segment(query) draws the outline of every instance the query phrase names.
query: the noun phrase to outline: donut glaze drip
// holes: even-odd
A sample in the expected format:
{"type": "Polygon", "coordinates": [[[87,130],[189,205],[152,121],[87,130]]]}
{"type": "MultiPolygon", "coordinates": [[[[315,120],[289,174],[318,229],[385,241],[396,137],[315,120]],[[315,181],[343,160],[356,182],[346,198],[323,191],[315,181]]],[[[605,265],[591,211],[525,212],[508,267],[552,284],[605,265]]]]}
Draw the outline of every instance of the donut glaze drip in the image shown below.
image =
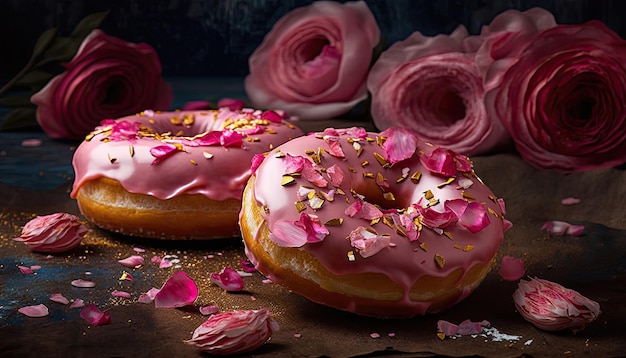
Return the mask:
{"type": "Polygon", "coordinates": [[[218,110],[164,112],[160,113],[147,110],[138,114],[121,118],[115,121],[109,120],[103,122],[101,126],[95,129],[77,149],[73,158],[75,178],[70,196],[74,199],[85,182],[104,177],[117,180],[127,192],[151,195],[160,199],[167,199],[183,194],[201,194],[213,200],[241,199],[242,192],[250,173],[250,162],[255,154],[265,152],[292,138],[302,135],[301,130],[284,120],[275,112],[266,112],[244,109],[240,111],[233,111],[223,108],[218,110]]]}
{"type": "MultiPolygon", "coordinates": [[[[408,135],[412,140],[404,140],[406,131],[394,128],[379,134],[366,132],[358,128],[346,129],[329,129],[290,141],[270,152],[255,171],[254,198],[263,209],[263,218],[271,233],[270,238],[280,246],[284,246],[279,233],[293,223],[295,228],[302,227],[302,215],[307,215],[319,223],[309,233],[317,233],[321,240],[311,240],[294,249],[309,252],[329,271],[337,275],[362,274],[380,274],[402,287],[405,296],[395,304],[397,310],[411,315],[427,313],[430,303],[412,301],[409,292],[421,277],[443,278],[460,274],[457,283],[476,265],[490,265],[503,241],[505,226],[504,205],[473,171],[469,158],[422,142],[408,135]],[[350,236],[354,231],[373,233],[382,248],[371,250],[352,242],[350,236]],[[320,177],[304,170],[294,175],[288,174],[299,156],[309,161],[320,177]],[[343,179],[331,178],[336,166],[342,168],[343,179]],[[394,142],[385,146],[386,134],[394,134],[394,142]],[[372,212],[362,209],[355,214],[354,207],[377,207],[372,212]],[[457,207],[467,207],[466,216],[457,207]],[[482,213],[486,218],[478,218],[482,213]]],[[[248,253],[259,270],[280,283],[280,279],[264,269],[264,264],[248,253]]],[[[475,287],[462,286],[453,304],[465,298],[475,287]]],[[[353,302],[347,297],[345,302],[336,304],[343,309],[354,312],[353,302]]]]}

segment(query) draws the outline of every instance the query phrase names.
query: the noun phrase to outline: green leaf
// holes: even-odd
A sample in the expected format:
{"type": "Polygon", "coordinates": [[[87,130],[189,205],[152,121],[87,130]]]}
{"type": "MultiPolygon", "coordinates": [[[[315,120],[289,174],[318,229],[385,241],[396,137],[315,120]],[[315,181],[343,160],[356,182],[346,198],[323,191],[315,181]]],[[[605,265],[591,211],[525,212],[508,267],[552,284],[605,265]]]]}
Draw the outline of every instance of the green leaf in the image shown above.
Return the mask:
{"type": "Polygon", "coordinates": [[[31,105],[30,98],[30,96],[7,96],[9,97],[0,98],[0,104],[9,107],[20,107],[27,106],[31,105]]]}
{"type": "Polygon", "coordinates": [[[93,30],[99,27],[110,11],[107,11],[95,13],[87,16],[77,24],[70,36],[72,38],[80,39],[81,41],[93,30]]]}
{"type": "Polygon", "coordinates": [[[18,108],[8,113],[0,123],[0,130],[2,131],[24,129],[33,129],[39,127],[38,123],[36,119],[36,110],[34,106],[32,107],[24,107],[18,108]]]}
{"type": "Polygon", "coordinates": [[[27,73],[19,79],[17,80],[15,84],[21,86],[27,86],[38,85],[43,83],[47,83],[54,75],[50,73],[43,71],[38,70],[34,70],[27,73]]]}
{"type": "Polygon", "coordinates": [[[58,37],[44,54],[44,56],[48,62],[69,62],[77,52],[82,40],[74,40],[70,38],[66,37],[58,37]]]}
{"type": "Polygon", "coordinates": [[[57,28],[51,28],[40,35],[35,44],[32,56],[33,58],[39,55],[45,51],[47,47],[51,44],[55,37],[57,32],[57,28]]]}

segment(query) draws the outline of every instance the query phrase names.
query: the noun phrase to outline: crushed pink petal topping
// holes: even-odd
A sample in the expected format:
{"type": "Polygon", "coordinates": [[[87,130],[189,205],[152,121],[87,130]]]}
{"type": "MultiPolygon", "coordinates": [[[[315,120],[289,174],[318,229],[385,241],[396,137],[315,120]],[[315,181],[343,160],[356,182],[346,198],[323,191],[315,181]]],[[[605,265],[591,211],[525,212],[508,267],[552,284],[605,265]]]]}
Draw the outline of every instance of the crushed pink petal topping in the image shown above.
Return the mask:
{"type": "Polygon", "coordinates": [[[530,281],[520,280],[518,287],[513,296],[516,308],[523,318],[541,329],[549,331],[557,331],[569,329],[575,332],[582,330],[600,315],[601,311],[598,303],[583,296],[577,292],[550,281],[534,277],[530,281]]]}
{"type": "Polygon", "coordinates": [[[302,176],[310,182],[318,187],[326,187],[328,184],[328,180],[324,178],[320,172],[316,168],[311,161],[305,159],[303,162],[302,176]]]}
{"type": "Polygon", "coordinates": [[[251,171],[252,175],[256,175],[256,171],[263,161],[265,157],[265,155],[261,153],[256,153],[251,160],[251,171]]]}
{"type": "Polygon", "coordinates": [[[18,312],[23,314],[29,317],[43,317],[48,315],[49,311],[47,307],[43,304],[39,304],[37,305],[25,306],[18,309],[18,312]]]}
{"type": "Polygon", "coordinates": [[[72,281],[71,280],[71,285],[76,287],[85,288],[92,288],[96,286],[95,282],[81,279],[77,279],[72,281]]]}
{"type": "Polygon", "coordinates": [[[338,165],[334,164],[333,165],[327,168],[326,172],[328,175],[330,179],[331,184],[335,186],[340,186],[342,183],[345,175],[342,169],[338,165]]]}
{"type": "Polygon", "coordinates": [[[360,255],[364,258],[370,257],[382,250],[390,246],[390,236],[382,236],[372,232],[363,227],[358,227],[352,231],[349,235],[351,246],[357,249],[360,255]]]}
{"type": "Polygon", "coordinates": [[[108,136],[109,139],[113,141],[120,141],[127,140],[133,142],[138,138],[140,127],[140,123],[135,121],[130,121],[122,120],[118,121],[111,119],[106,119],[101,122],[99,127],[96,128],[96,130],[110,130],[110,134],[108,136]]]}
{"type": "Polygon", "coordinates": [[[444,211],[440,212],[431,207],[424,208],[418,205],[416,207],[421,215],[421,222],[426,226],[430,228],[439,228],[443,229],[454,223],[458,221],[458,216],[446,206],[444,211]]]}
{"type": "Polygon", "coordinates": [[[383,217],[383,213],[379,208],[372,204],[362,200],[355,200],[345,209],[344,213],[351,217],[355,217],[368,220],[371,220],[383,217]]]}
{"type": "Polygon", "coordinates": [[[344,153],[338,138],[339,137],[324,137],[324,141],[328,144],[329,148],[328,152],[333,156],[339,158],[343,158],[345,157],[345,153],[344,153]]]}
{"type": "Polygon", "coordinates": [[[283,174],[289,174],[298,173],[302,171],[304,167],[304,163],[308,160],[301,156],[293,156],[287,153],[283,159],[283,165],[284,167],[283,174]]]}
{"type": "Polygon", "coordinates": [[[240,147],[242,143],[244,138],[242,134],[236,131],[232,130],[224,130],[221,134],[220,140],[220,144],[225,147],[240,147]]]}
{"type": "Polygon", "coordinates": [[[215,272],[210,274],[210,281],[226,291],[230,292],[234,292],[243,290],[244,286],[244,282],[242,278],[237,271],[229,267],[224,267],[219,273],[215,272]]]}
{"type": "Polygon", "coordinates": [[[300,247],[308,243],[322,242],[329,233],[328,229],[322,224],[320,222],[319,218],[315,215],[302,212],[298,220],[294,221],[286,220],[280,220],[275,223],[271,233],[270,234],[270,239],[280,246],[285,247],[300,247]]]}
{"type": "Polygon", "coordinates": [[[53,293],[55,294],[51,294],[50,299],[51,301],[59,303],[66,305],[69,304],[69,300],[66,297],[59,293],[53,293]]]}
{"type": "Polygon", "coordinates": [[[124,266],[131,268],[135,268],[142,265],[144,262],[144,258],[140,256],[136,255],[133,255],[121,260],[117,261],[124,266]]]}
{"type": "Polygon", "coordinates": [[[522,259],[510,256],[502,256],[499,272],[500,277],[505,280],[510,281],[516,281],[523,277],[525,273],[525,265],[522,259]]]}
{"type": "Polygon", "coordinates": [[[101,311],[96,305],[92,304],[87,306],[82,309],[80,313],[80,317],[87,321],[90,325],[97,326],[109,324],[111,323],[110,313],[101,311]]]}
{"type": "Polygon", "coordinates": [[[193,303],[197,299],[199,291],[195,282],[183,271],[177,271],[169,277],[158,292],[154,296],[155,307],[160,308],[173,308],[182,307],[193,303]]]}
{"type": "Polygon", "coordinates": [[[478,202],[468,202],[462,199],[454,199],[445,201],[444,207],[452,211],[457,215],[460,224],[471,232],[476,233],[487,227],[490,223],[490,221],[487,212],[482,204],[478,202]]]}
{"type": "Polygon", "coordinates": [[[274,123],[280,123],[284,116],[280,115],[278,112],[270,110],[266,110],[260,115],[261,119],[264,119],[274,123]]]}
{"type": "Polygon", "coordinates": [[[384,153],[384,157],[389,163],[393,164],[412,157],[417,148],[418,140],[416,135],[411,130],[400,127],[390,127],[379,134],[386,139],[382,147],[384,153]]]}
{"type": "Polygon", "coordinates": [[[150,148],[150,152],[155,158],[151,164],[155,166],[175,153],[179,151],[179,149],[177,146],[169,144],[163,144],[150,148]]]}
{"type": "Polygon", "coordinates": [[[256,269],[254,265],[250,261],[246,259],[242,259],[241,262],[241,266],[243,271],[247,273],[251,273],[256,272],[256,269]]]}
{"type": "Polygon", "coordinates": [[[454,159],[454,153],[450,150],[439,147],[437,147],[429,155],[423,154],[420,158],[422,163],[430,172],[435,174],[439,174],[443,176],[450,177],[456,176],[457,173],[456,168],[456,163],[454,159]]]}
{"type": "Polygon", "coordinates": [[[580,225],[576,225],[566,222],[562,221],[558,221],[548,221],[543,224],[541,230],[549,232],[551,235],[560,236],[568,235],[569,236],[581,236],[584,230],[584,226],[580,225]]]}
{"type": "Polygon", "coordinates": [[[273,332],[279,329],[278,323],[273,318],[267,309],[261,309],[257,310],[237,310],[229,312],[217,313],[212,315],[201,325],[195,329],[190,340],[185,341],[185,343],[196,346],[202,351],[212,354],[221,355],[239,354],[244,353],[251,352],[257,349],[270,339],[273,332]]]}
{"type": "Polygon", "coordinates": [[[74,215],[66,213],[56,213],[44,216],[38,216],[28,222],[24,226],[20,237],[13,239],[27,245],[33,251],[49,253],[59,253],[68,251],[78,246],[81,242],[84,236],[88,231],[87,227],[79,221],[78,217],[74,215]]]}
{"type": "Polygon", "coordinates": [[[564,198],[561,200],[561,204],[564,205],[568,206],[569,205],[575,205],[580,203],[581,201],[581,199],[573,197],[566,197],[568,198],[564,198]]]}
{"type": "Polygon", "coordinates": [[[219,312],[219,307],[216,305],[205,305],[207,306],[202,306],[199,308],[199,312],[203,315],[207,316],[219,312]]]}

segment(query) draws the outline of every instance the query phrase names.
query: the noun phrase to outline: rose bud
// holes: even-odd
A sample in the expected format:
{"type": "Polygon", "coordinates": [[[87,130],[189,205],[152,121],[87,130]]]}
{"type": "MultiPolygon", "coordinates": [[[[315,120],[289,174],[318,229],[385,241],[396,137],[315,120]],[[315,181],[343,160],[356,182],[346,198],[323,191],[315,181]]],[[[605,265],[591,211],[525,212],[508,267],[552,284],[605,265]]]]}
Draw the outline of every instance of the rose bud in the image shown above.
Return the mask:
{"type": "Polygon", "coordinates": [[[33,251],[49,253],[59,253],[68,251],[78,246],[89,229],[79,221],[78,217],[67,213],[56,213],[49,215],[36,217],[24,225],[21,236],[13,240],[22,242],[28,246],[33,251]]]}
{"type": "Polygon", "coordinates": [[[236,310],[231,312],[217,313],[212,315],[201,325],[194,331],[191,339],[184,342],[197,347],[202,351],[212,354],[221,355],[236,354],[250,352],[256,350],[271,338],[272,332],[279,329],[277,322],[273,319],[270,313],[267,309],[261,309],[257,310],[236,310]]]}
{"type": "Polygon", "coordinates": [[[516,308],[525,319],[541,329],[548,331],[557,331],[569,329],[575,332],[583,329],[600,315],[600,307],[598,303],[583,296],[579,293],[553,282],[537,278],[531,278],[530,281],[520,280],[518,287],[513,296],[516,308]]]}

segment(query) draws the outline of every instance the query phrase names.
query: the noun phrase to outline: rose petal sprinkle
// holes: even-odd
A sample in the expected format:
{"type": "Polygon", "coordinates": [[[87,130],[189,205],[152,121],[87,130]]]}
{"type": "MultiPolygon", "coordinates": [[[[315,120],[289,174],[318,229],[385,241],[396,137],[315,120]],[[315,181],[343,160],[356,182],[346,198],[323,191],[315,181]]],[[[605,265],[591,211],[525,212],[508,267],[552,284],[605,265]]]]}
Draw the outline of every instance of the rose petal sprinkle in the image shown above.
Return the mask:
{"type": "Polygon", "coordinates": [[[177,271],[170,276],[163,285],[154,298],[155,307],[160,308],[173,308],[186,306],[194,302],[198,296],[199,291],[195,282],[183,271],[177,271]]]}
{"type": "Polygon", "coordinates": [[[61,294],[59,293],[53,293],[55,294],[51,294],[50,299],[51,301],[59,303],[66,305],[69,303],[69,300],[61,294]]]}
{"type": "Polygon", "coordinates": [[[49,311],[47,307],[43,304],[39,304],[37,305],[25,306],[18,309],[18,313],[19,312],[29,317],[43,317],[48,315],[49,311]]]}

